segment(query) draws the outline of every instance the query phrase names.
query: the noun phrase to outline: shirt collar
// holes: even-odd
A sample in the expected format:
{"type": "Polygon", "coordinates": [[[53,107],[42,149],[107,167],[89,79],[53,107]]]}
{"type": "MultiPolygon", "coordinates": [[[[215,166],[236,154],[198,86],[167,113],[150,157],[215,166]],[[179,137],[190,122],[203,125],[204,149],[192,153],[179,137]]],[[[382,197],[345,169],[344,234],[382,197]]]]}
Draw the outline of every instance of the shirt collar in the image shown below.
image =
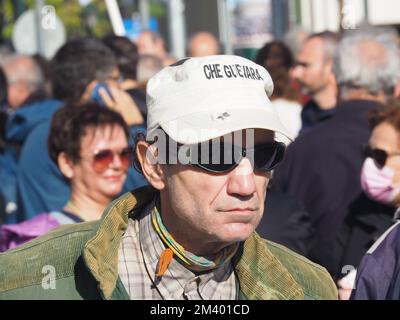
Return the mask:
{"type": "Polygon", "coordinates": [[[198,299],[202,297],[208,299],[212,299],[216,296],[221,295],[224,290],[221,286],[225,286],[226,292],[232,292],[223,298],[227,299],[235,299],[236,295],[235,281],[231,259],[226,261],[220,266],[212,271],[196,275],[175,259],[173,259],[164,275],[160,279],[155,276],[159,259],[162,253],[165,248],[164,244],[153,227],[151,213],[155,204],[154,200],[143,212],[139,220],[139,240],[148,275],[151,279],[162,297],[165,299],[181,299],[182,296],[193,295],[194,291],[198,299]],[[233,290],[229,290],[228,286],[233,286],[233,290]]]}

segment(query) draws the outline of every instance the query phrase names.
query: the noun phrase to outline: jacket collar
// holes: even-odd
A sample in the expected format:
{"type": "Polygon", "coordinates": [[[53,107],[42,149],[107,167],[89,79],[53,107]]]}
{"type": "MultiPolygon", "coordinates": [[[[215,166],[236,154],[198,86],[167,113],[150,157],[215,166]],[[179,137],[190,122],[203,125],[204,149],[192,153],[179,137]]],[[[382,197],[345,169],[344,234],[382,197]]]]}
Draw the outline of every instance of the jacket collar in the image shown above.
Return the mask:
{"type": "MultiPolygon", "coordinates": [[[[84,245],[83,257],[87,267],[99,284],[99,288],[103,298],[108,299],[118,296],[126,297],[120,280],[118,276],[118,251],[122,236],[127,228],[129,216],[143,209],[155,197],[155,189],[144,187],[125,194],[111,203],[105,212],[93,237],[84,245]]],[[[251,237],[244,242],[234,258],[234,266],[239,282],[241,296],[250,299],[304,299],[304,294],[300,286],[282,264],[271,252],[264,241],[254,232],[251,237]]]]}

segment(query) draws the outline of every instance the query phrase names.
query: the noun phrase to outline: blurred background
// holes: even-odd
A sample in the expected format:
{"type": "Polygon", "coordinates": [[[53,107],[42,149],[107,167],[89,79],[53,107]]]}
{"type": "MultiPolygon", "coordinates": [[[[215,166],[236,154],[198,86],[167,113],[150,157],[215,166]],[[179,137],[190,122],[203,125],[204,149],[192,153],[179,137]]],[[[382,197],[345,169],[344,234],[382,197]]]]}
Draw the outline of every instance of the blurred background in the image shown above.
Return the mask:
{"type": "Polygon", "coordinates": [[[84,36],[102,37],[110,33],[127,36],[134,41],[143,29],[149,29],[158,32],[165,40],[167,49],[174,58],[179,59],[186,55],[185,49],[190,38],[197,31],[207,31],[213,34],[219,39],[222,53],[234,53],[253,58],[257,49],[271,39],[285,40],[293,46],[292,50],[296,52],[296,44],[302,32],[312,33],[325,30],[338,31],[342,29],[354,29],[362,23],[390,26],[400,29],[400,1],[396,0],[200,0],[64,0],[0,0],[0,50],[15,49],[18,53],[29,54],[39,53],[48,58],[68,39],[84,36]]]}
{"type": "MultiPolygon", "coordinates": [[[[49,213],[55,212],[89,221],[85,212],[97,212],[96,220],[114,197],[147,184],[141,173],[127,166],[119,168],[124,178],[116,188],[107,182],[97,193],[97,187],[111,166],[116,150],[105,149],[106,158],[93,158],[92,165],[101,169],[85,172],[91,183],[82,189],[73,189],[82,182],[62,173],[59,163],[50,158],[47,148],[48,137],[58,136],[49,131],[54,112],[89,102],[117,111],[129,127],[132,138],[145,133],[147,115],[146,92],[147,81],[162,68],[186,56],[196,57],[221,53],[241,55],[254,61],[268,70],[274,83],[274,91],[270,102],[295,140],[289,147],[283,163],[274,172],[268,193],[264,217],[257,230],[261,236],[284,245],[326,267],[335,280],[341,279],[360,264],[362,257],[383,232],[392,225],[395,211],[400,218],[400,182],[380,173],[386,160],[378,167],[366,167],[363,162],[371,164],[372,154],[388,157],[400,155],[400,146],[390,134],[382,134],[382,147],[373,142],[369,147],[379,152],[364,154],[372,131],[364,113],[387,104],[395,109],[387,118],[400,119],[400,108],[389,101],[400,97],[400,0],[54,0],[0,0],[0,225],[29,222],[24,228],[27,238],[32,239],[30,223],[47,219],[49,213]],[[390,196],[382,200],[379,191],[390,196]],[[92,190],[96,191],[97,198],[93,202],[92,190]],[[394,196],[386,190],[395,190],[394,196]],[[361,178],[368,182],[361,185],[361,178]]],[[[354,281],[353,277],[344,285],[342,298],[349,297],[354,281]]],[[[388,127],[400,137],[400,120],[393,120],[388,127]]],[[[400,162],[388,170],[400,178],[400,162]]],[[[6,231],[12,241],[16,229],[20,236],[19,226],[6,231]]],[[[73,160],[78,169],[83,162],[73,160]]],[[[49,227],[60,224],[54,221],[49,227]]],[[[0,252],[2,247],[0,227],[0,252]]]]}

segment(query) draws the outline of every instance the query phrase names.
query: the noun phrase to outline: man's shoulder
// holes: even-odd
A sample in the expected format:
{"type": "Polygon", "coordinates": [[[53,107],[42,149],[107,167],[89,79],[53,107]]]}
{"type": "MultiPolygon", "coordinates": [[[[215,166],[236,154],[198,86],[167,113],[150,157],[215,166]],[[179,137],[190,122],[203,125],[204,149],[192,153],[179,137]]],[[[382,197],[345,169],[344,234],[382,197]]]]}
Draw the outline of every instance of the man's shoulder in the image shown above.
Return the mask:
{"type": "Polygon", "coordinates": [[[27,145],[32,145],[42,144],[44,140],[45,141],[47,142],[48,134],[49,136],[50,126],[50,120],[45,120],[38,124],[33,128],[28,136],[24,145],[24,147],[27,145]]]}
{"type": "Polygon", "coordinates": [[[323,166],[318,165],[321,163],[325,164],[326,159],[332,158],[332,147],[334,143],[334,139],[327,135],[324,128],[315,127],[304,133],[301,133],[288,147],[282,164],[277,169],[277,173],[281,170],[286,171],[290,170],[290,172],[299,172],[301,176],[305,171],[312,167],[314,171],[319,168],[325,169],[325,165],[323,166]]]}
{"type": "MultiPolygon", "coordinates": [[[[47,142],[50,130],[50,121],[44,121],[37,125],[30,133],[22,147],[19,157],[19,170],[21,173],[18,182],[19,184],[24,183],[28,176],[30,177],[34,176],[39,184],[45,176],[47,188],[50,181],[61,180],[61,183],[57,185],[58,188],[60,184],[66,185],[61,173],[55,163],[51,159],[48,153],[47,146],[47,142]],[[58,176],[54,176],[56,172],[58,176]]],[[[51,189],[58,194],[59,190],[56,188],[51,189]]]]}
{"type": "MultiPolygon", "coordinates": [[[[44,277],[50,271],[54,272],[54,280],[65,279],[71,277],[73,278],[76,272],[77,262],[81,257],[85,243],[93,236],[95,230],[98,222],[90,222],[88,223],[83,223],[61,226],[38,238],[29,242],[22,246],[4,253],[0,254],[0,297],[8,292],[24,288],[30,288],[41,285],[44,277]]],[[[24,294],[22,292],[22,299],[24,294]]]]}
{"type": "Polygon", "coordinates": [[[326,141],[335,138],[335,130],[332,126],[331,120],[328,120],[315,126],[300,134],[292,144],[298,147],[306,147],[310,148],[324,146],[326,141]]]}
{"type": "Polygon", "coordinates": [[[283,246],[268,240],[263,239],[268,248],[275,257],[290,274],[301,287],[304,293],[306,298],[313,299],[337,299],[337,289],[331,277],[325,268],[319,265],[283,246]]]}
{"type": "Polygon", "coordinates": [[[262,238],[255,232],[244,242],[241,253],[234,258],[236,274],[238,275],[241,291],[247,299],[287,300],[300,299],[323,300],[338,299],[336,287],[332,279],[326,270],[303,257],[282,246],[262,238]]]}
{"type": "Polygon", "coordinates": [[[388,259],[388,255],[390,255],[394,258],[389,260],[398,260],[400,256],[400,220],[397,220],[391,227],[387,229],[369,249],[367,252],[367,255],[372,255],[383,262],[388,259]]]}
{"type": "Polygon", "coordinates": [[[44,122],[49,122],[55,112],[61,107],[62,103],[61,101],[51,99],[47,99],[30,105],[25,106],[19,109],[13,114],[9,118],[7,122],[7,138],[13,141],[18,141],[23,142],[28,136],[29,138],[31,132],[44,122]]]}

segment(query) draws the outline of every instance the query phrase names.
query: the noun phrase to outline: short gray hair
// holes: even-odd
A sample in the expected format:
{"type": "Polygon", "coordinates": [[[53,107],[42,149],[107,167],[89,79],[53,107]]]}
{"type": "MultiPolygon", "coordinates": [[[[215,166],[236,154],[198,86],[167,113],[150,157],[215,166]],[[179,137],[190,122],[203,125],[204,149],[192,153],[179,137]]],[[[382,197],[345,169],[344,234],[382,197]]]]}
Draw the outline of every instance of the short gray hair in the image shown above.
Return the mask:
{"type": "Polygon", "coordinates": [[[334,70],[338,85],[343,94],[347,89],[360,88],[367,90],[370,94],[376,94],[382,91],[387,94],[392,94],[394,88],[400,76],[400,52],[397,44],[395,31],[389,28],[380,28],[364,27],[358,30],[352,30],[345,33],[337,48],[334,59],[334,70]],[[368,45],[374,46],[377,50],[364,50],[368,45]]]}
{"type": "Polygon", "coordinates": [[[307,41],[313,39],[321,39],[322,41],[322,46],[324,55],[324,59],[325,61],[333,59],[336,51],[337,46],[339,42],[340,38],[339,34],[331,31],[322,31],[324,32],[315,33],[310,35],[307,39],[307,41]]]}
{"type": "Polygon", "coordinates": [[[25,82],[30,92],[34,92],[44,86],[44,76],[40,67],[35,60],[31,57],[27,55],[13,54],[5,58],[2,63],[3,67],[11,66],[10,71],[7,75],[7,80],[8,84],[14,83],[20,81],[25,82]],[[25,62],[29,61],[28,66],[25,62]],[[20,62],[25,61],[22,63],[20,62]]]}
{"type": "Polygon", "coordinates": [[[140,83],[144,83],[148,81],[149,79],[163,68],[162,60],[155,56],[146,54],[144,55],[140,55],[139,58],[137,68],[137,81],[140,83]]]}

